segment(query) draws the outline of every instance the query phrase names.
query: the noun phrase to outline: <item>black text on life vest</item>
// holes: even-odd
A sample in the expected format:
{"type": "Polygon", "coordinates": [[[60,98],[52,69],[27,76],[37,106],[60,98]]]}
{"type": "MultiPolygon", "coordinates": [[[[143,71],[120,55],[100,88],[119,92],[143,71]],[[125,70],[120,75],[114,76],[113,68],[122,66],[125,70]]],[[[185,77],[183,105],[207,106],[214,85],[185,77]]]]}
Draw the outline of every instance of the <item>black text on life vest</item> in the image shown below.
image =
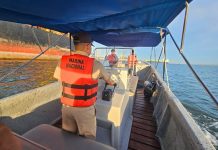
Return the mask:
{"type": "Polygon", "coordinates": [[[67,68],[77,69],[84,70],[84,60],[80,59],[78,59],[70,58],[66,64],[66,68],[67,68]]]}

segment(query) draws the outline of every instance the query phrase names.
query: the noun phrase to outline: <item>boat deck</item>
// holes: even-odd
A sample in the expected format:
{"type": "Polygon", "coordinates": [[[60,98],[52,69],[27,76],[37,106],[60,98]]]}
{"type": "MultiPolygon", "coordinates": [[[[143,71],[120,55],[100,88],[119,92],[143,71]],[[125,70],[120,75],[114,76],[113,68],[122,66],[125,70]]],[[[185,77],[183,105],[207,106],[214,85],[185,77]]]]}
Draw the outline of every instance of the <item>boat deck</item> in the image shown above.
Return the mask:
{"type": "Polygon", "coordinates": [[[161,149],[160,144],[157,137],[155,135],[157,128],[155,120],[152,115],[154,108],[153,110],[153,105],[149,102],[149,98],[145,98],[143,92],[143,88],[137,88],[136,94],[134,102],[133,110],[132,114],[133,116],[133,120],[132,124],[131,133],[129,141],[128,149],[131,150],[159,150],[161,149]]]}

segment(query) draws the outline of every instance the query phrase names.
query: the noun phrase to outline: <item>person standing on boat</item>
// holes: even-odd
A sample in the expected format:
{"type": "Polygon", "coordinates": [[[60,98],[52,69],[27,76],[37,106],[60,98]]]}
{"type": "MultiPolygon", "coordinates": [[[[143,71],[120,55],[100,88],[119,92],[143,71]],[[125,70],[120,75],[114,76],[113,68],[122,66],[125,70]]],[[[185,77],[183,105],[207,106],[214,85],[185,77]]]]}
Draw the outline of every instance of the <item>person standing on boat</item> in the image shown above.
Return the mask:
{"type": "Polygon", "coordinates": [[[88,57],[91,53],[91,44],[92,40],[90,34],[82,32],[84,33],[79,33],[74,36],[75,52],[70,55],[66,55],[62,56],[61,61],[55,70],[54,77],[61,81],[63,88],[61,100],[62,106],[62,128],[65,130],[90,138],[95,139],[96,135],[96,116],[95,103],[97,98],[98,84],[98,79],[103,78],[107,83],[111,85],[115,84],[115,78],[106,72],[103,65],[98,61],[93,58],[88,57]]]}
{"type": "Polygon", "coordinates": [[[111,67],[115,67],[117,64],[119,59],[118,58],[116,54],[115,49],[112,49],[111,52],[112,53],[105,58],[108,60],[110,68],[111,67]]]}
{"type": "Polygon", "coordinates": [[[129,74],[130,74],[133,75],[131,74],[135,75],[136,73],[136,65],[138,61],[136,55],[134,54],[134,50],[132,49],[131,53],[128,57],[128,62],[129,74]]]}

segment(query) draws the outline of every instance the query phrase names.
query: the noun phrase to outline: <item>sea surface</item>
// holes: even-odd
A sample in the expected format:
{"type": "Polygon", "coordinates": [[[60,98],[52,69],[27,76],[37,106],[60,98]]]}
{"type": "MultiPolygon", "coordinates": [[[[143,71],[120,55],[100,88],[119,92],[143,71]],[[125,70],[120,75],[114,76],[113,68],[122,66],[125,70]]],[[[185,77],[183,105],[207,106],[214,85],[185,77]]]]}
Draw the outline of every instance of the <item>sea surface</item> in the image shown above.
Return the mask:
{"type": "MultiPolygon", "coordinates": [[[[6,78],[2,81],[0,81],[0,99],[12,95],[28,90],[43,86],[45,85],[56,81],[53,77],[54,71],[57,64],[57,61],[38,61],[38,60],[33,62],[26,67],[12,74],[6,78]]],[[[17,68],[26,62],[28,61],[26,60],[0,60],[0,78],[4,75],[8,73],[17,68]]]]}
{"type": "MultiPolygon", "coordinates": [[[[194,119],[201,128],[205,134],[207,138],[211,140],[214,145],[218,150],[218,108],[192,74],[190,70],[187,65],[172,64],[168,64],[167,67],[169,80],[169,84],[170,88],[173,92],[187,109],[190,113],[194,119]]],[[[10,76],[4,80],[0,82],[0,99],[5,97],[25,91],[31,89],[45,85],[57,81],[53,78],[53,74],[57,63],[56,61],[36,61],[27,67],[10,76]]],[[[200,77],[214,95],[214,96],[218,98],[218,66],[194,65],[194,68],[200,77]]],[[[5,60],[0,60],[0,77],[18,67],[26,61],[16,60],[11,61],[5,60]]],[[[158,70],[162,76],[162,64],[158,64],[158,70]]]]}

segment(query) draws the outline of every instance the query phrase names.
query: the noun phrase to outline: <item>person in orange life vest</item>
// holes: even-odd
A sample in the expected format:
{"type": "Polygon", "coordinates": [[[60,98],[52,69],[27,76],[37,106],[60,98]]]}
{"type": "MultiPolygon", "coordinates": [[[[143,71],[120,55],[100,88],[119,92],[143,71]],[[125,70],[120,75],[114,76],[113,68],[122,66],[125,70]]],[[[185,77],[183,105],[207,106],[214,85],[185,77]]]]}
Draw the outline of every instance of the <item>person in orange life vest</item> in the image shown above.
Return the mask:
{"type": "Polygon", "coordinates": [[[84,33],[79,33],[74,36],[74,40],[75,50],[73,53],[74,54],[62,56],[61,61],[56,68],[54,75],[55,78],[62,82],[63,90],[61,99],[62,107],[62,129],[90,138],[95,139],[96,135],[96,111],[94,106],[97,98],[98,84],[98,79],[103,78],[108,84],[112,85],[116,82],[114,78],[109,74],[106,71],[101,63],[93,58],[88,57],[91,53],[91,44],[92,40],[90,34],[82,32],[84,33]]]}
{"type": "Polygon", "coordinates": [[[112,49],[111,52],[112,53],[105,58],[108,60],[110,68],[111,67],[115,67],[118,61],[118,58],[115,52],[115,49],[112,49]]]}
{"type": "Polygon", "coordinates": [[[136,70],[136,65],[138,61],[136,55],[135,56],[134,51],[133,49],[131,53],[128,57],[128,62],[129,74],[132,74],[130,75],[134,74],[135,76],[136,70]]]}

